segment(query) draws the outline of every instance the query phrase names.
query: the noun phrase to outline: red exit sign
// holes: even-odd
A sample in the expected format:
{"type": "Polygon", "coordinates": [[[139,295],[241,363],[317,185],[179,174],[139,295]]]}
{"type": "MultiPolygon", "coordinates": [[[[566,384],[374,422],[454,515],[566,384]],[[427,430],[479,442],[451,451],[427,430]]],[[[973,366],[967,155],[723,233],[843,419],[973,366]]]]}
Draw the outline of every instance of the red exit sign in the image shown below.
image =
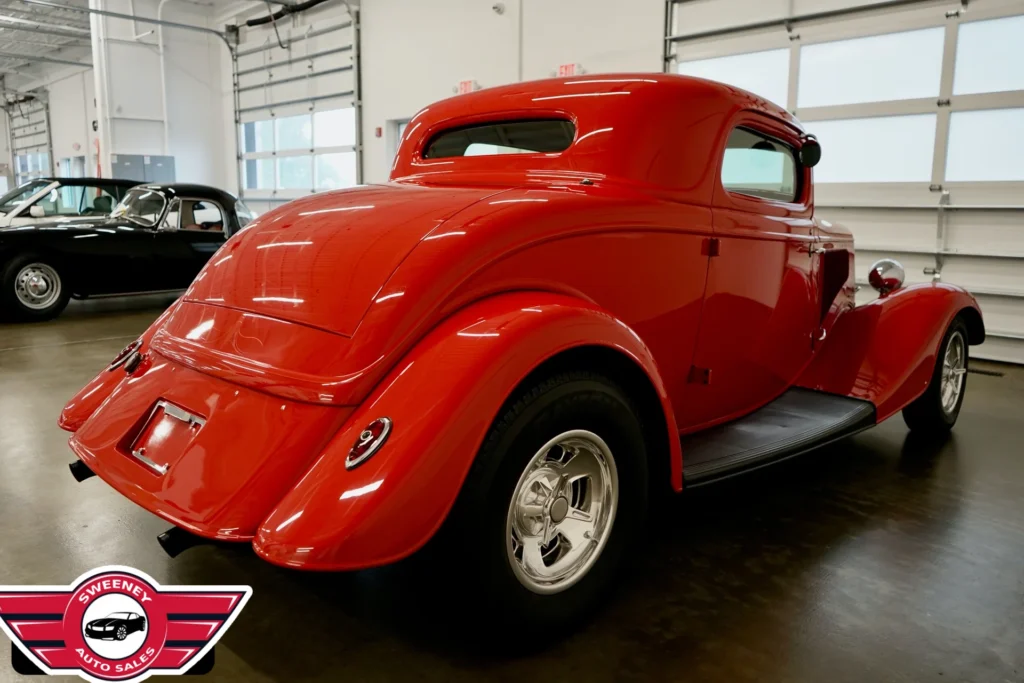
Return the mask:
{"type": "Polygon", "coordinates": [[[466,94],[480,89],[479,84],[474,80],[463,80],[458,83],[456,90],[457,94],[466,94]]]}
{"type": "Polygon", "coordinates": [[[563,64],[558,66],[558,77],[571,77],[580,75],[584,72],[580,64],[572,63],[570,64],[563,64]]]}

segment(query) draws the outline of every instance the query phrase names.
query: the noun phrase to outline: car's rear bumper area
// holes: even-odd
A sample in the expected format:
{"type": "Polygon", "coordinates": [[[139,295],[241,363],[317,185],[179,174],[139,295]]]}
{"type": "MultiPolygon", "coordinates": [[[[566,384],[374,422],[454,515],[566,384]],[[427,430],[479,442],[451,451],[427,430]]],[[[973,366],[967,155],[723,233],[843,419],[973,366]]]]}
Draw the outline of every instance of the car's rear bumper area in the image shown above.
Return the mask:
{"type": "Polygon", "coordinates": [[[70,438],[70,448],[93,472],[130,500],[173,524],[205,538],[229,541],[247,541],[253,538],[260,523],[308,469],[316,455],[352,412],[351,408],[311,404],[293,401],[215,378],[154,354],[151,366],[138,376],[127,377],[70,438]]]}

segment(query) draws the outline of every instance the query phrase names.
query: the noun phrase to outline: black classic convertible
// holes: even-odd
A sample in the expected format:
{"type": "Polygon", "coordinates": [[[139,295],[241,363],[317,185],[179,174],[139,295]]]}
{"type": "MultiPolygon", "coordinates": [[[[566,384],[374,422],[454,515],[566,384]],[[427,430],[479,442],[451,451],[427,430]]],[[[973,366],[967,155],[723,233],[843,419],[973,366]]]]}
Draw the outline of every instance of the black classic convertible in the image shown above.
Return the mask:
{"type": "Polygon", "coordinates": [[[208,186],[187,184],[159,185],[139,185],[129,190],[109,215],[90,221],[57,220],[38,224],[0,228],[0,314],[24,320],[46,320],[58,315],[70,299],[178,290],[186,288],[224,241],[254,218],[243,203],[227,192],[208,186]]]}

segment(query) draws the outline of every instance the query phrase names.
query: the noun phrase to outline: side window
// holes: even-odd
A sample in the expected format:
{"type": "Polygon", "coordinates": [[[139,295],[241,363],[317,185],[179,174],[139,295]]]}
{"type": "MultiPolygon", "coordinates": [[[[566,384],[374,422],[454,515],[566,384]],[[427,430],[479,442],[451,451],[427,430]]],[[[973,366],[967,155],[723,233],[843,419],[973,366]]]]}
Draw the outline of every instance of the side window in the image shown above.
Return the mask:
{"type": "Polygon", "coordinates": [[[201,231],[222,232],[224,228],[224,220],[220,209],[216,203],[206,201],[183,200],[181,206],[181,229],[186,230],[201,231]]]}
{"type": "Polygon", "coordinates": [[[43,209],[43,216],[71,216],[80,214],[80,208],[85,188],[81,186],[64,186],[55,188],[35,202],[34,206],[43,209]]]}
{"type": "Polygon", "coordinates": [[[95,186],[86,186],[82,188],[78,188],[84,190],[81,213],[83,215],[108,215],[119,201],[118,197],[111,193],[107,187],[95,186]]]}
{"type": "Polygon", "coordinates": [[[788,146],[747,128],[735,128],[729,136],[722,165],[721,178],[723,187],[730,192],[778,201],[795,201],[797,194],[797,166],[794,153],[788,146]]]}

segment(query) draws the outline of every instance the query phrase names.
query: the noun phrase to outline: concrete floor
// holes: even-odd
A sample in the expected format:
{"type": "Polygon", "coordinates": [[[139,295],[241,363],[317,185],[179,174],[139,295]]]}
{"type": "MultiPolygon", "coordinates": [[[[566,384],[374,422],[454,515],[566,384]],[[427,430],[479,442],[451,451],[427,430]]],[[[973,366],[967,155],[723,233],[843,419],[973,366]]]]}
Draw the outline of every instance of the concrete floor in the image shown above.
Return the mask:
{"type": "MultiPolygon", "coordinates": [[[[147,326],[171,300],[165,297],[73,304],[57,322],[32,325],[0,325],[0,583],[65,583],[97,565],[115,563],[139,567],[163,583],[252,584],[255,597],[217,648],[217,664],[208,681],[525,681],[831,681],[1024,681],[1024,369],[978,363],[974,367],[1006,373],[1003,377],[970,374],[967,398],[952,439],[936,445],[911,440],[900,418],[822,451],[760,473],[683,495],[653,522],[650,538],[607,606],[580,631],[560,640],[543,627],[509,640],[503,652],[487,654],[447,621],[445,605],[416,591],[404,591],[387,571],[314,576],[274,568],[242,548],[200,547],[170,561],[154,541],[167,524],[127,502],[96,478],[76,485],[65,466],[72,458],[55,420],[64,402],[123,346],[147,326]]],[[[6,642],[0,652],[0,682],[18,679],[6,663],[6,642]]]]}

